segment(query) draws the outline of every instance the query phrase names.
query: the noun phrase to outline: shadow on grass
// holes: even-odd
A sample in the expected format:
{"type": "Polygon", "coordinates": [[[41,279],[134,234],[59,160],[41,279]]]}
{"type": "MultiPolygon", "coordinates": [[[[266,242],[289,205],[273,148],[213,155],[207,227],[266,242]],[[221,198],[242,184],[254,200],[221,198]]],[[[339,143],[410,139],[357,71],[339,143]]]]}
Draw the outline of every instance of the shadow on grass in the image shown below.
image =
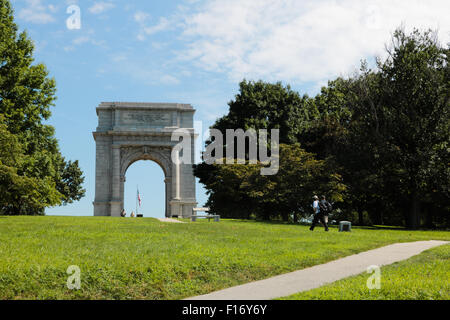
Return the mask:
{"type": "Polygon", "coordinates": [[[388,230],[407,231],[449,231],[449,229],[447,228],[428,228],[424,227],[417,229],[409,229],[405,227],[399,226],[388,226],[378,225],[375,225],[371,226],[355,226],[355,227],[360,229],[375,230],[388,230]]]}
{"type": "Polygon", "coordinates": [[[386,226],[380,225],[364,226],[352,225],[352,228],[364,229],[369,230],[393,230],[408,231],[412,231],[405,228],[406,227],[396,226],[386,226]]]}
{"type": "MultiPolygon", "coordinates": [[[[415,230],[400,226],[387,226],[381,225],[363,226],[352,224],[352,229],[361,230],[372,230],[401,231],[450,231],[445,228],[422,228],[415,230]]],[[[262,220],[244,219],[227,219],[225,220],[246,223],[258,223],[270,225],[285,225],[300,226],[304,226],[308,227],[312,224],[302,222],[298,223],[281,221],[277,220],[273,221],[262,220]]],[[[329,228],[339,228],[339,222],[335,224],[329,224],[329,228]]],[[[316,225],[316,228],[323,227],[320,223],[316,225]]]]}
{"type": "MultiPolygon", "coordinates": [[[[248,223],[258,223],[270,225],[281,225],[300,226],[305,226],[310,227],[311,225],[310,223],[298,222],[296,223],[292,222],[288,222],[276,220],[275,221],[261,220],[254,220],[248,219],[250,220],[242,219],[226,219],[229,221],[239,222],[248,223]]],[[[338,225],[334,224],[329,224],[329,228],[338,227],[338,225]]],[[[320,223],[316,227],[322,226],[323,227],[320,223]]]]}

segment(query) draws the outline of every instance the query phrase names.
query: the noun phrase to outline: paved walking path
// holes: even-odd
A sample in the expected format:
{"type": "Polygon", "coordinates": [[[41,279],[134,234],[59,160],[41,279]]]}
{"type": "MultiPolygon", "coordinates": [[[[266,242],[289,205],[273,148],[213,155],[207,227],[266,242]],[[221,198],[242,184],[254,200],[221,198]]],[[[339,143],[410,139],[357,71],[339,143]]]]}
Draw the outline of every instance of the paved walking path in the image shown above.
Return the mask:
{"type": "Polygon", "coordinates": [[[162,222],[175,223],[185,223],[185,222],[177,220],[178,219],[166,218],[157,218],[158,220],[162,222]]]}
{"type": "Polygon", "coordinates": [[[405,260],[424,251],[450,242],[433,240],[431,241],[422,241],[406,243],[399,243],[364,252],[305,269],[242,285],[226,289],[200,296],[189,298],[186,300],[268,300],[288,296],[296,293],[313,289],[338,280],[362,273],[367,271],[368,267],[374,265],[379,266],[388,265],[400,261],[405,260]]]}

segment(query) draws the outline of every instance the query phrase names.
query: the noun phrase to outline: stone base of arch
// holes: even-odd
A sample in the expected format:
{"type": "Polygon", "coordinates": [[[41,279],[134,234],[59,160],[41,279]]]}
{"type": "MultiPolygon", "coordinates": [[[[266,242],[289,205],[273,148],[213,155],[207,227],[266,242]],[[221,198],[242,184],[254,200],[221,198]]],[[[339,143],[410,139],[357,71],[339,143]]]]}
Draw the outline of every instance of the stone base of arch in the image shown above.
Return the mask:
{"type": "Polygon", "coordinates": [[[120,214],[123,208],[123,202],[119,201],[95,201],[93,202],[94,208],[94,216],[105,216],[120,217],[120,214]]]}
{"type": "MultiPolygon", "coordinates": [[[[166,209],[165,215],[167,218],[178,217],[183,218],[187,218],[191,216],[194,208],[197,206],[197,202],[195,200],[187,201],[177,200],[169,201],[169,205],[166,209]]],[[[120,217],[120,214],[123,208],[123,201],[110,201],[108,202],[93,202],[94,208],[94,216],[103,216],[120,217]]]]}
{"type": "Polygon", "coordinates": [[[194,198],[193,200],[189,201],[175,200],[170,201],[170,206],[171,210],[170,217],[186,217],[186,218],[191,216],[194,208],[198,205],[194,198]]]}

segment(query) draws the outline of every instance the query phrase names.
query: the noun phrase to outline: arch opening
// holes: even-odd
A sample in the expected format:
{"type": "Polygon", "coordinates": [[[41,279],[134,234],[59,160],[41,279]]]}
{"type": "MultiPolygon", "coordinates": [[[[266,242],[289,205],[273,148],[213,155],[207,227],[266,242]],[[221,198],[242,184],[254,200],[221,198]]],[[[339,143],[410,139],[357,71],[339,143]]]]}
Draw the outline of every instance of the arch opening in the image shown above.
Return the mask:
{"type": "Polygon", "coordinates": [[[167,190],[165,181],[166,174],[163,166],[154,160],[146,158],[131,162],[125,170],[124,174],[125,178],[124,185],[124,208],[129,218],[131,212],[143,214],[144,217],[165,218],[167,213],[167,190]],[[141,206],[137,200],[137,193],[138,189],[141,200],[141,206]]]}

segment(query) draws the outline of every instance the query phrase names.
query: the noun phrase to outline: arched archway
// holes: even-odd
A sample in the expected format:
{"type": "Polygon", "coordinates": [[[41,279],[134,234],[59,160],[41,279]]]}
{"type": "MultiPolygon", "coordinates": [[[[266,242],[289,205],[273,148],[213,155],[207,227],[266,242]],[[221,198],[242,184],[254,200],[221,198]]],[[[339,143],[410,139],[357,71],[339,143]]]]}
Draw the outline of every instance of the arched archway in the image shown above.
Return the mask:
{"type": "Polygon", "coordinates": [[[144,217],[163,218],[167,216],[168,206],[166,192],[165,175],[160,165],[154,161],[148,160],[139,160],[129,166],[125,173],[124,190],[124,207],[127,213],[127,216],[130,216],[131,212],[143,214],[144,217]],[[141,206],[137,200],[137,190],[139,190],[141,201],[141,206]]]}
{"type": "Polygon", "coordinates": [[[179,216],[189,216],[196,205],[195,194],[195,179],[193,175],[191,164],[179,164],[172,162],[171,152],[177,143],[171,139],[173,132],[180,128],[187,129],[191,136],[192,163],[194,163],[195,137],[193,126],[193,115],[195,111],[190,105],[172,104],[138,103],[101,103],[97,109],[99,124],[93,135],[96,142],[96,194],[94,204],[94,216],[119,216],[124,206],[124,186],[126,170],[135,162],[141,160],[151,160],[159,164],[164,172],[166,193],[166,217],[179,216]]]}
{"type": "Polygon", "coordinates": [[[146,160],[154,162],[160,166],[164,173],[165,193],[165,216],[170,218],[170,196],[172,188],[172,170],[170,154],[172,148],[156,147],[151,148],[147,146],[141,147],[131,147],[130,146],[121,148],[121,158],[120,173],[123,181],[121,183],[121,189],[122,199],[124,199],[124,185],[127,169],[135,163],[142,160],[146,160]]]}

